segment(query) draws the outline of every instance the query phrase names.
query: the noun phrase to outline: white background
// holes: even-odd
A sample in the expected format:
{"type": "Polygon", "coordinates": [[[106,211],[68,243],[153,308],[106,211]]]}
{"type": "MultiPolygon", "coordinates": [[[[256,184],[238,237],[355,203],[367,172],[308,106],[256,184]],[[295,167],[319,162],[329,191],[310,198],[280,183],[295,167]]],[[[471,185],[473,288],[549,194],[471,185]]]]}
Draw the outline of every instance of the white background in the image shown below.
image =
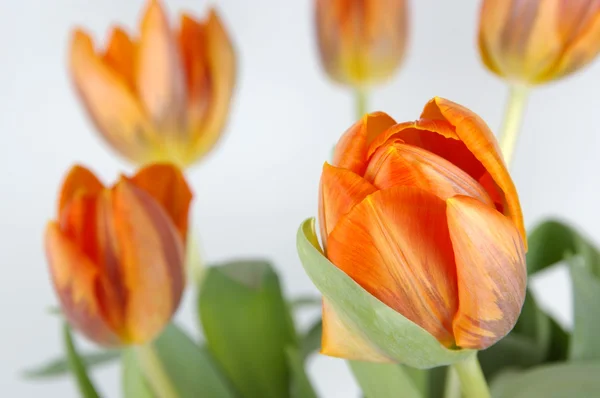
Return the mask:
{"type": "MultiPolygon", "coordinates": [[[[317,59],[311,0],[223,0],[217,5],[238,49],[239,79],[226,136],[208,159],[188,172],[196,193],[193,225],[200,230],[206,259],[211,262],[242,256],[265,256],[275,261],[289,295],[316,292],[300,265],[295,250],[295,232],[302,219],[316,214],[318,173],[337,138],[353,122],[353,104],[349,90],[333,85],[323,74],[317,59]]],[[[44,311],[55,302],[42,249],[42,234],[46,221],[54,215],[56,193],[65,171],[75,162],[84,162],[108,180],[132,168],[114,155],[95,134],[71,88],[66,67],[69,32],[77,24],[85,26],[103,41],[111,23],[118,22],[135,27],[143,0],[1,0],[0,5],[0,249],[0,385],[3,397],[76,396],[71,380],[29,383],[20,378],[19,371],[61,352],[58,322],[44,311]]],[[[600,168],[598,115],[600,107],[599,87],[600,67],[598,63],[572,78],[534,90],[513,168],[527,223],[530,227],[545,216],[556,215],[573,222],[596,238],[600,238],[598,210],[600,181],[597,176],[600,168]]],[[[500,124],[507,87],[482,67],[475,47],[478,1],[412,0],[410,50],[401,71],[389,84],[373,91],[370,109],[385,110],[400,121],[415,119],[428,99],[439,94],[469,107],[480,114],[495,130],[500,124]]],[[[357,397],[358,391],[343,361],[317,356],[310,363],[310,374],[323,397],[357,397]]],[[[558,271],[540,283],[545,305],[565,324],[571,323],[571,301],[566,273],[558,271]]],[[[107,397],[119,397],[118,367],[112,366],[93,374],[107,397]]],[[[207,3],[201,0],[168,0],[171,18],[184,9],[203,16],[207,3]]],[[[190,297],[177,315],[190,330],[195,326],[190,297]]]]}

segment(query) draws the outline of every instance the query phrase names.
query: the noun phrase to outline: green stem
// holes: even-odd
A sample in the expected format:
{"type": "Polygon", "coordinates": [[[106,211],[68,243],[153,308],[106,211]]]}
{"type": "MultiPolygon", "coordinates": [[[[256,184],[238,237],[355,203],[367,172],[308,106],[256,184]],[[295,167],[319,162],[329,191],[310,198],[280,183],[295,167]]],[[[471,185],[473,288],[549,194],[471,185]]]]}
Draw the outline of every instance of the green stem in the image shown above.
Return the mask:
{"type": "Polygon", "coordinates": [[[510,86],[509,96],[507,104],[499,141],[502,152],[507,166],[510,167],[520,130],[530,90],[529,86],[516,83],[510,86]]]}
{"type": "Polygon", "coordinates": [[[188,283],[192,283],[198,288],[199,288],[203,279],[205,271],[204,265],[202,259],[199,241],[199,235],[194,228],[189,228],[188,233],[186,249],[186,267],[188,283]]]}
{"type": "Polygon", "coordinates": [[[136,347],[136,354],[142,370],[148,383],[154,392],[157,398],[179,398],[176,390],[166,372],[163,365],[157,355],[154,347],[151,342],[145,345],[136,347]]]}
{"type": "Polygon", "coordinates": [[[461,394],[460,383],[456,370],[452,367],[448,367],[447,369],[445,385],[444,392],[444,398],[461,398],[461,394]]]}
{"type": "Polygon", "coordinates": [[[368,97],[367,90],[363,87],[356,87],[355,90],[356,112],[357,119],[361,119],[367,112],[367,105],[368,97]]]}
{"type": "Polygon", "coordinates": [[[477,354],[475,353],[462,361],[454,364],[451,366],[456,372],[460,381],[461,389],[463,393],[463,398],[492,398],[486,381],[477,358],[477,354]]]}

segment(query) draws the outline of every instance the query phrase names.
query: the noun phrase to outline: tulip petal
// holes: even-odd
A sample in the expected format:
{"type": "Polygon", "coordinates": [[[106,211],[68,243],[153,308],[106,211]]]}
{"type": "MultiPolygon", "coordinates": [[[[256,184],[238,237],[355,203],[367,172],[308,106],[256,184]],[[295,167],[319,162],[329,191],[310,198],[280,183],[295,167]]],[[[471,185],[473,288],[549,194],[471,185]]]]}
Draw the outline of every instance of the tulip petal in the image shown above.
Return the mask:
{"type": "Polygon", "coordinates": [[[182,62],[171,30],[165,13],[159,0],[150,0],[148,7],[142,20],[140,26],[141,37],[137,54],[136,71],[137,90],[147,112],[157,129],[164,134],[175,134],[185,130],[182,125],[182,121],[185,108],[185,86],[182,62]]]}
{"type": "Polygon", "coordinates": [[[453,343],[452,323],[458,304],[454,255],[447,227],[445,202],[434,195],[418,188],[394,187],[370,195],[342,218],[328,237],[328,257],[334,264],[375,297],[436,337],[443,344],[450,347],[453,343]]]}
{"type": "Polygon", "coordinates": [[[514,326],[520,313],[525,298],[526,280],[525,252],[523,242],[518,231],[510,219],[493,209],[472,198],[461,196],[447,199],[447,210],[448,224],[456,261],[459,300],[459,307],[453,326],[457,345],[464,348],[485,349],[504,337],[514,326]]]}
{"type": "Polygon", "coordinates": [[[70,68],[75,85],[82,100],[95,125],[109,143],[124,156],[134,161],[141,162],[144,158],[144,150],[151,138],[146,135],[151,131],[149,123],[143,110],[124,80],[119,76],[95,53],[90,37],[82,31],[76,31],[73,36],[70,53],[70,68]]]}
{"type": "Polygon", "coordinates": [[[60,196],[58,202],[58,210],[59,214],[72,199],[81,195],[97,196],[104,188],[103,185],[91,171],[84,167],[79,165],[72,167],[64,181],[60,192],[60,196]]]}
{"type": "Polygon", "coordinates": [[[335,167],[325,163],[323,169],[320,186],[319,221],[323,246],[326,247],[327,238],[338,222],[340,218],[349,212],[353,207],[359,203],[367,196],[375,192],[376,188],[370,183],[363,178],[348,170],[335,167]]]}
{"type": "MultiPolygon", "coordinates": [[[[486,123],[476,114],[464,107],[445,99],[436,97],[426,105],[421,116],[423,119],[438,120],[445,120],[454,126],[457,136],[491,176],[496,187],[483,185],[493,198],[497,193],[491,192],[498,187],[505,202],[505,206],[497,206],[499,210],[513,220],[519,231],[527,248],[525,228],[517,191],[504,162],[500,149],[495,138],[486,123]]],[[[442,154],[436,152],[436,148],[425,148],[443,157],[456,164],[455,157],[448,153],[442,154]]],[[[475,176],[472,171],[462,168],[481,183],[487,180],[485,175],[475,176]]]]}
{"type": "Polygon", "coordinates": [[[115,74],[121,77],[131,91],[135,92],[135,67],[134,69],[135,55],[137,50],[136,45],[122,28],[117,27],[112,30],[110,39],[103,58],[104,62],[112,69],[115,74]]]}
{"type": "Polygon", "coordinates": [[[443,200],[456,195],[464,195],[473,197],[488,205],[493,206],[493,202],[482,186],[465,172],[445,159],[430,152],[415,146],[404,144],[396,140],[380,147],[371,159],[364,178],[371,182],[376,188],[381,190],[390,188],[394,186],[407,186],[420,188],[434,194],[443,200]]]}
{"type": "Polygon", "coordinates": [[[191,113],[189,123],[194,135],[194,141],[191,161],[198,159],[212,149],[222,135],[222,131],[226,123],[235,84],[236,72],[236,63],[233,45],[216,11],[211,9],[205,26],[206,38],[206,59],[210,81],[210,97],[205,117],[201,119],[194,119],[191,113]]]}
{"type": "Polygon", "coordinates": [[[102,288],[101,277],[95,264],[69,239],[62,233],[57,223],[49,223],[46,229],[45,240],[46,251],[49,263],[52,279],[64,313],[70,323],[92,340],[102,345],[115,345],[119,343],[119,339],[104,320],[103,315],[103,303],[99,300],[98,293],[102,288]]]}
{"type": "Polygon", "coordinates": [[[167,323],[178,306],[184,286],[183,267],[184,255],[182,239],[167,213],[157,201],[148,193],[123,178],[114,188],[113,210],[116,234],[120,245],[120,255],[122,276],[128,295],[125,316],[128,335],[132,343],[143,343],[149,341],[158,334],[167,323]]]}
{"type": "Polygon", "coordinates": [[[323,301],[322,328],[322,341],[321,354],[352,360],[356,360],[374,362],[393,362],[384,355],[372,344],[360,334],[358,330],[348,327],[348,322],[345,322],[336,312],[332,305],[324,297],[323,301]]]}
{"type": "Polygon", "coordinates": [[[395,121],[390,116],[383,112],[375,112],[366,115],[346,131],[340,139],[336,146],[333,158],[333,166],[347,169],[359,175],[363,175],[367,165],[367,150],[372,141],[376,139],[379,135],[395,124],[395,121]]]}

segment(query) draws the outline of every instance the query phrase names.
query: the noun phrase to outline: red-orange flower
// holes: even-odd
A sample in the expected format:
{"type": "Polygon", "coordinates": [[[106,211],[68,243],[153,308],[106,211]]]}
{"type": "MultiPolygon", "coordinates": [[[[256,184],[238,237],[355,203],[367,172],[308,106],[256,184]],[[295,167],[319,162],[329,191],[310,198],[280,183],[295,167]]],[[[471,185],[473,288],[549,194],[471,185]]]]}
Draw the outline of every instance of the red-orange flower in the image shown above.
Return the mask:
{"type": "MultiPolygon", "coordinates": [[[[482,349],[495,343],[513,328],[523,304],[526,284],[525,252],[526,239],[518,196],[493,135],[485,123],[474,112],[447,100],[436,97],[426,105],[419,121],[398,124],[388,115],[380,112],[369,114],[349,129],[337,144],[332,165],[326,163],[321,177],[320,222],[322,240],[328,259],[379,300],[429,332],[447,347],[482,349]]],[[[366,359],[355,352],[348,352],[347,333],[325,302],[324,313],[323,352],[330,355],[366,359]]]]}
{"type": "Polygon", "coordinates": [[[73,80],[81,99],[98,130],[112,147],[131,161],[140,164],[165,161],[187,166],[197,161],[211,149],[220,137],[226,121],[235,80],[235,58],[231,42],[216,12],[211,9],[206,20],[201,22],[183,13],[178,33],[172,30],[165,13],[158,0],[149,0],[149,4],[140,25],[140,37],[132,37],[119,27],[114,27],[104,52],[96,50],[89,35],[79,29],[74,32],[70,52],[70,66],[73,80]]]}
{"type": "Polygon", "coordinates": [[[330,77],[340,83],[358,86],[382,81],[390,78],[399,66],[404,56],[408,32],[408,23],[407,0],[316,0],[316,24],[321,61],[330,77]]]}
{"type": "Polygon", "coordinates": [[[600,0],[483,0],[479,30],[479,43],[482,60],[489,69],[496,74],[512,81],[530,84],[537,84],[560,78],[578,70],[593,60],[600,51],[600,0]]]}
{"type": "Polygon", "coordinates": [[[70,323],[92,340],[102,345],[138,344],[151,341],[169,321],[178,306],[184,286],[184,243],[186,238],[189,206],[192,195],[180,170],[172,165],[156,164],[145,167],[132,177],[122,177],[113,187],[106,187],[86,168],[78,166],[72,168],[62,187],[58,203],[58,218],[48,224],[46,231],[46,250],[52,278],[64,313],[70,323]]]}

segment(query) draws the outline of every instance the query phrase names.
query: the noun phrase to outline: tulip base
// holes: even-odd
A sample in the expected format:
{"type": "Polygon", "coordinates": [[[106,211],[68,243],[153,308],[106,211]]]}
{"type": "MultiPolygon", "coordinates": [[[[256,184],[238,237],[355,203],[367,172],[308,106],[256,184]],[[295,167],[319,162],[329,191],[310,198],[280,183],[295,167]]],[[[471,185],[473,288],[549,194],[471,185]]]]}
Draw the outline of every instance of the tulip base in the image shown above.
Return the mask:
{"type": "Polygon", "coordinates": [[[141,369],[149,386],[150,386],[156,397],[161,398],[178,398],[178,395],[161,362],[152,343],[148,343],[134,348],[141,369]]]}
{"type": "Polygon", "coordinates": [[[454,370],[458,376],[462,392],[464,398],[491,398],[491,394],[478,360],[477,357],[477,353],[460,362],[453,364],[450,371],[454,370]]]}

